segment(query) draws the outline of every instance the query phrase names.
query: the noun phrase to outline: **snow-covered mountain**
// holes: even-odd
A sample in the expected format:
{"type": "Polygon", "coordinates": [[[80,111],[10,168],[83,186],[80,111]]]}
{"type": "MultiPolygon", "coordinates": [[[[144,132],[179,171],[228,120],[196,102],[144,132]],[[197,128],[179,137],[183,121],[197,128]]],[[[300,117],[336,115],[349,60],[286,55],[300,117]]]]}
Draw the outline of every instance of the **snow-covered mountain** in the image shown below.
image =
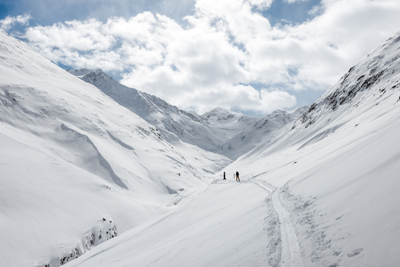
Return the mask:
{"type": "Polygon", "coordinates": [[[208,183],[207,177],[231,162],[228,158],[205,151],[200,148],[177,141],[172,146],[155,127],[104,94],[97,88],[71,75],[35,52],[24,43],[9,36],[0,29],[0,221],[4,230],[0,235],[0,266],[58,266],[80,255],[93,247],[130,229],[171,211],[176,203],[186,196],[203,189],[208,183]]]}
{"type": "Polygon", "coordinates": [[[400,188],[400,144],[397,140],[400,134],[400,32],[365,57],[353,67],[329,90],[293,123],[288,124],[275,133],[270,142],[262,144],[240,158],[224,170],[229,173],[239,170],[248,179],[261,179],[281,188],[276,193],[290,214],[297,241],[297,245],[302,256],[303,266],[397,266],[400,261],[398,254],[400,247],[397,237],[400,233],[400,196],[398,192],[400,188]]]}
{"type": "Polygon", "coordinates": [[[159,98],[155,96],[124,86],[99,69],[95,70],[80,69],[82,70],[68,70],[68,72],[95,86],[108,96],[115,100],[119,104],[127,108],[157,128],[162,134],[166,140],[173,143],[181,141],[195,145],[205,150],[215,152],[219,151],[223,144],[227,139],[224,135],[201,121],[201,118],[195,114],[183,111],[159,98]]]}
{"type": "Polygon", "coordinates": [[[223,109],[224,108],[216,108],[200,116],[193,111],[183,111],[172,105],[157,97],[135,89],[124,86],[105,73],[101,69],[93,70],[82,69],[78,70],[68,70],[68,72],[97,87],[103,92],[120,104],[138,115],[158,129],[169,142],[181,141],[192,144],[208,151],[222,154],[234,160],[252,149],[266,137],[265,135],[270,133],[295,119],[306,108],[299,108],[297,112],[293,113],[282,111],[277,111],[263,118],[245,115],[223,109]],[[248,136],[252,142],[244,141],[243,136],[248,136]]]}
{"type": "Polygon", "coordinates": [[[245,116],[218,108],[199,116],[195,113],[182,111],[158,98],[121,85],[99,70],[71,71],[75,77],[34,52],[25,44],[0,31],[0,217],[3,230],[0,234],[0,266],[68,267],[127,266],[282,266],[310,267],[329,266],[397,266],[399,262],[400,188],[400,144],[397,140],[400,134],[400,33],[391,38],[360,61],[314,104],[291,112],[278,110],[262,118],[245,116]],[[240,183],[231,180],[237,170],[240,174],[240,183]],[[227,157],[208,151],[216,151],[236,160],[232,162],[227,157]],[[228,180],[220,180],[224,171],[228,180]]]}
{"type": "Polygon", "coordinates": [[[216,108],[212,110],[201,115],[202,121],[214,128],[223,134],[226,138],[228,140],[237,134],[247,129],[254,125],[254,123],[260,118],[251,116],[245,115],[230,111],[228,111],[222,108],[216,108]]]}
{"type": "Polygon", "coordinates": [[[264,144],[268,145],[276,132],[289,123],[293,122],[310,108],[306,106],[304,107],[300,107],[293,111],[289,111],[277,110],[257,120],[250,123],[246,123],[243,128],[244,130],[232,137],[224,144],[220,153],[228,157],[233,160],[235,160],[253,149],[264,143],[264,144]]]}

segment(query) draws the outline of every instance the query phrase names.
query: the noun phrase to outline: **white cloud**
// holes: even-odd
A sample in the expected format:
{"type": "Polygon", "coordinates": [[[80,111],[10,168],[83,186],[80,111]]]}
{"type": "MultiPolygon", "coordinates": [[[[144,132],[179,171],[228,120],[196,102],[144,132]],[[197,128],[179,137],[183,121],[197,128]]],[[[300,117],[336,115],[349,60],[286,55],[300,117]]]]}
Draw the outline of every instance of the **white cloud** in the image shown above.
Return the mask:
{"type": "Polygon", "coordinates": [[[306,2],[310,0],[284,0],[284,2],[291,4],[293,3],[300,2],[306,2]]]}
{"type": "Polygon", "coordinates": [[[257,8],[261,10],[268,9],[272,4],[274,0],[249,0],[250,5],[257,8]]]}
{"type": "Polygon", "coordinates": [[[19,15],[15,17],[12,17],[8,16],[0,21],[0,28],[6,31],[7,31],[12,28],[15,23],[18,23],[22,25],[29,25],[29,19],[31,19],[31,17],[29,14],[25,14],[23,15],[19,15]]]}
{"type": "Polygon", "coordinates": [[[311,20],[299,25],[272,26],[257,10],[270,7],[272,0],[197,0],[194,15],[185,17],[189,25],[183,27],[166,16],[143,12],[129,19],[113,17],[104,22],[93,20],[64,22],[45,27],[37,26],[28,28],[25,37],[32,47],[53,61],[77,68],[101,68],[107,71],[119,71],[123,77],[122,83],[161,97],[167,101],[182,108],[195,107],[200,113],[216,106],[246,110],[262,113],[269,112],[277,108],[289,108],[296,104],[296,99],[290,95],[290,91],[324,90],[333,85],[343,73],[371,50],[400,29],[400,3],[396,0],[323,0],[316,10],[319,15],[311,20]],[[261,84],[261,87],[275,89],[259,91],[243,84],[261,84]]]}

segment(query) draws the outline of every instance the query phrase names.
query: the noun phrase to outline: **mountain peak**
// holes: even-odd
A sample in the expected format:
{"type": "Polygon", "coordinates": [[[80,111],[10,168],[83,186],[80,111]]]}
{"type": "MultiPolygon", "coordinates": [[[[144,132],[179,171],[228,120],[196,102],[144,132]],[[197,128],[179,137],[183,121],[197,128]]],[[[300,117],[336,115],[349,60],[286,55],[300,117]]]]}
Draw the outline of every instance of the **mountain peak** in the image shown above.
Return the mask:
{"type": "Polygon", "coordinates": [[[89,75],[93,75],[97,76],[100,75],[107,78],[111,78],[111,79],[113,78],[101,70],[100,68],[96,69],[88,69],[82,68],[84,69],[75,69],[77,70],[70,69],[66,70],[66,71],[75,76],[82,79],[84,76],[89,75]]]}
{"type": "Polygon", "coordinates": [[[211,112],[221,112],[230,113],[232,112],[220,107],[217,107],[213,109],[212,108],[211,112]]]}
{"type": "Polygon", "coordinates": [[[235,112],[226,110],[226,109],[220,107],[216,107],[210,111],[206,112],[200,116],[204,119],[207,120],[211,119],[209,118],[214,118],[219,121],[220,120],[224,120],[233,118],[242,115],[235,112]]]}

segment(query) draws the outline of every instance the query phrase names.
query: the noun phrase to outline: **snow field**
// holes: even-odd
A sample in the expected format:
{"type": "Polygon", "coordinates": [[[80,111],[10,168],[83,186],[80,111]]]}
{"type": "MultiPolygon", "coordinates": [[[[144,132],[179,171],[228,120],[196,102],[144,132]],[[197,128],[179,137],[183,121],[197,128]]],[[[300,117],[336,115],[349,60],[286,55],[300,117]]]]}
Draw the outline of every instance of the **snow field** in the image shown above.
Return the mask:
{"type": "MultiPolygon", "coordinates": [[[[174,211],[141,227],[128,231],[124,235],[110,241],[94,249],[66,266],[183,266],[264,266],[273,261],[270,256],[279,257],[279,254],[269,250],[269,244],[272,239],[269,233],[275,229],[269,229],[270,211],[271,205],[268,206],[269,192],[252,183],[221,182],[211,184],[206,191],[182,202],[177,206],[174,211]]],[[[279,226],[271,224],[273,228],[279,226]]]]}
{"type": "Polygon", "coordinates": [[[400,126],[397,122],[400,118],[400,111],[397,102],[399,91],[393,91],[391,96],[381,101],[379,105],[371,103],[361,110],[354,110],[349,115],[345,114],[331,119],[333,125],[341,125],[332,131],[325,131],[333,126],[324,125],[328,118],[315,124],[308,132],[316,131],[303,140],[301,134],[297,134],[298,140],[291,140],[293,145],[275,152],[274,147],[243,157],[223,170],[229,172],[240,170],[244,174],[262,179],[278,187],[283,187],[280,191],[282,202],[290,213],[297,236],[300,250],[303,257],[305,266],[396,266],[400,260],[398,254],[400,248],[395,236],[399,235],[400,214],[398,190],[400,186],[398,177],[400,162],[400,146],[396,141],[400,135],[400,126]]]}

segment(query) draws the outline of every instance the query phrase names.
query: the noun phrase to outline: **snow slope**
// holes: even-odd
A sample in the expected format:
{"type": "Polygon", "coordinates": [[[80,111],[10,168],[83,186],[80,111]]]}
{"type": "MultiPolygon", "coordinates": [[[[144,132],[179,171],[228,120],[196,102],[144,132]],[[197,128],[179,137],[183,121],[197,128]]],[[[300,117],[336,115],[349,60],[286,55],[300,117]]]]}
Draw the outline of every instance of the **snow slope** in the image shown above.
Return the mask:
{"type": "Polygon", "coordinates": [[[262,179],[280,188],[279,196],[291,214],[305,266],[397,266],[400,261],[399,253],[400,246],[396,236],[400,236],[400,208],[399,181],[400,163],[400,145],[397,141],[400,133],[400,33],[369,54],[353,67],[302,116],[297,121],[282,128],[268,144],[263,144],[245,155],[224,170],[229,174],[239,169],[244,178],[252,179],[262,179]]]}
{"type": "Polygon", "coordinates": [[[208,181],[207,177],[231,162],[226,158],[178,141],[172,145],[168,143],[160,132],[141,118],[103,94],[99,89],[71,75],[37,54],[25,44],[0,31],[0,219],[3,230],[0,234],[0,266],[43,266],[49,263],[53,266],[58,266],[102,242],[170,211],[173,206],[186,196],[205,187],[208,181]]]}
{"type": "Polygon", "coordinates": [[[266,266],[273,256],[278,255],[272,240],[277,241],[272,238],[278,229],[276,222],[277,218],[269,214],[271,203],[264,200],[269,196],[269,192],[252,183],[241,184],[225,182],[212,184],[207,191],[180,204],[175,211],[150,223],[134,229],[111,241],[105,246],[92,250],[83,257],[67,265],[68,267],[77,266],[153,266],[266,266]],[[266,247],[271,241],[271,251],[267,252],[266,247]],[[268,229],[270,223],[274,223],[271,229],[268,229]]]}
{"type": "Polygon", "coordinates": [[[127,108],[161,131],[164,137],[170,142],[179,142],[179,140],[194,145],[211,152],[217,152],[227,139],[223,134],[204,123],[197,116],[179,109],[175,106],[169,104],[163,100],[155,96],[125,86],[114,80],[100,69],[94,70],[80,69],[82,70],[68,70],[68,72],[97,87],[114,100],[121,105],[127,108]]]}
{"type": "Polygon", "coordinates": [[[400,261],[399,255],[400,245],[397,239],[400,234],[399,201],[400,144],[396,141],[400,135],[400,67],[400,34],[398,34],[361,61],[298,119],[285,125],[272,136],[270,142],[261,144],[224,169],[229,181],[215,180],[206,190],[183,200],[166,216],[154,220],[94,249],[66,266],[94,267],[103,264],[107,266],[315,266],[397,266],[400,261]],[[239,170],[242,183],[229,182],[232,173],[239,170]]]}

